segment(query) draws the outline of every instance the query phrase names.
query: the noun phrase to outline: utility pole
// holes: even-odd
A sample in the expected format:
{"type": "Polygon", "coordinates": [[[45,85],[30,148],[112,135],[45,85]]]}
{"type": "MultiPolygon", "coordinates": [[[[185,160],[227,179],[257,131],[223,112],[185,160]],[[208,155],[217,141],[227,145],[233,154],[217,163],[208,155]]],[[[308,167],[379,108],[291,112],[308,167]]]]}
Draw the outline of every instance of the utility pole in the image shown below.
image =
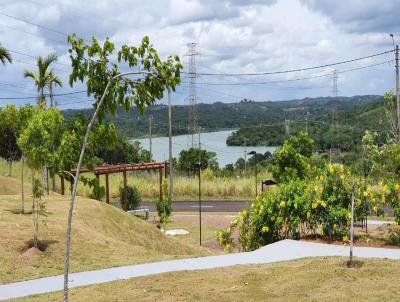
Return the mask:
{"type": "Polygon", "coordinates": [[[171,199],[172,199],[173,193],[173,170],[172,151],[172,110],[171,97],[171,93],[169,89],[168,92],[168,109],[169,129],[169,194],[171,199]]]}
{"type": "Polygon", "coordinates": [[[349,258],[348,267],[352,267],[353,265],[353,261],[352,263],[353,257],[353,245],[354,227],[354,203],[355,195],[354,191],[355,189],[355,185],[354,180],[352,186],[351,205],[351,217],[350,236],[350,253],[349,258]]]}
{"type": "Polygon", "coordinates": [[[152,162],[152,121],[153,117],[151,114],[149,117],[149,146],[150,156],[150,160],[148,161],[152,162]]]}
{"type": "Polygon", "coordinates": [[[400,134],[400,102],[399,83],[399,47],[400,46],[396,45],[395,54],[395,58],[396,76],[396,94],[397,112],[397,140],[399,140],[400,134]]]}
{"type": "Polygon", "coordinates": [[[202,244],[202,208],[201,189],[201,142],[200,138],[201,134],[200,128],[199,127],[198,136],[199,143],[198,146],[199,154],[198,173],[199,189],[198,187],[199,199],[199,239],[200,247],[202,244]]]}
{"type": "Polygon", "coordinates": [[[189,64],[189,108],[188,127],[188,131],[191,138],[191,147],[194,148],[195,144],[195,135],[197,128],[197,101],[196,80],[197,76],[196,71],[196,43],[187,43],[188,51],[188,55],[190,59],[189,64]]]}
{"type": "Polygon", "coordinates": [[[246,176],[247,172],[247,157],[246,138],[244,138],[244,176],[246,176]]]}

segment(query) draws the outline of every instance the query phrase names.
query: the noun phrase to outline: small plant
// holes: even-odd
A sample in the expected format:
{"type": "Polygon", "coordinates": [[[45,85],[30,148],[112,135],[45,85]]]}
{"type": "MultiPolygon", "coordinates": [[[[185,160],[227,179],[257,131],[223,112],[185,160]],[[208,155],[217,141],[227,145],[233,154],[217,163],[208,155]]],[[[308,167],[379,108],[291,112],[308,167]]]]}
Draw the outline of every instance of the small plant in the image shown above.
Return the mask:
{"type": "Polygon", "coordinates": [[[392,244],[400,244],[400,229],[399,225],[396,224],[398,223],[395,223],[391,225],[389,231],[389,242],[392,244]]]}
{"type": "MultiPolygon", "coordinates": [[[[142,201],[142,199],[138,190],[135,186],[127,186],[128,207],[127,210],[133,210],[137,208],[141,205],[142,201]]],[[[120,186],[119,191],[119,197],[121,206],[124,207],[124,188],[120,186]]]]}
{"type": "Polygon", "coordinates": [[[46,215],[46,203],[42,201],[42,197],[44,196],[44,192],[43,188],[41,184],[41,181],[35,178],[34,180],[33,178],[33,201],[32,206],[33,228],[33,245],[35,248],[39,248],[38,241],[39,223],[40,215],[46,215]]]}
{"type": "Polygon", "coordinates": [[[92,178],[92,179],[84,177],[81,177],[81,179],[83,183],[86,187],[87,184],[92,190],[93,191],[89,194],[89,198],[98,200],[102,200],[104,198],[105,194],[105,187],[100,185],[99,179],[97,178],[92,178]]]}
{"type": "Polygon", "coordinates": [[[161,224],[166,224],[169,222],[169,218],[172,212],[172,200],[169,194],[169,185],[168,181],[165,180],[162,185],[163,192],[162,197],[162,199],[158,198],[155,203],[156,204],[156,208],[161,224]]]}

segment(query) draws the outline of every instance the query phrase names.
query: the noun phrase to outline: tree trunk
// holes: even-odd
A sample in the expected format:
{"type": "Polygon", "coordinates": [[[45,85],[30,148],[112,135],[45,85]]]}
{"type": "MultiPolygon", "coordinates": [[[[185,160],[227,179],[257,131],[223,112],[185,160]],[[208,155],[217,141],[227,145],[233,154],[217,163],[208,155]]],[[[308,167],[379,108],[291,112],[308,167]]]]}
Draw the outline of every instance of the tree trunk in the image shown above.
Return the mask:
{"type": "Polygon", "coordinates": [[[24,214],[24,158],[22,155],[21,160],[21,214],[24,214]]]}
{"type": "Polygon", "coordinates": [[[9,168],[8,172],[8,176],[11,177],[12,167],[12,160],[8,160],[8,168],[9,168]]]}
{"type": "MultiPolygon", "coordinates": [[[[33,246],[36,248],[38,248],[37,229],[37,221],[36,210],[37,212],[36,201],[33,193],[32,210],[33,228],[33,246]]],[[[32,174],[32,190],[34,194],[34,177],[32,174]]]]}
{"type": "Polygon", "coordinates": [[[64,264],[64,302],[68,302],[68,276],[69,270],[70,250],[71,236],[72,222],[72,218],[75,198],[80,174],[80,170],[82,166],[83,159],[86,147],[90,132],[94,122],[97,117],[100,108],[103,102],[110,85],[116,76],[108,82],[106,87],[93,115],[87,127],[82,146],[77,167],[74,181],[73,188],[70,200],[70,205],[68,213],[67,227],[66,236],[66,246],[64,264]]]}

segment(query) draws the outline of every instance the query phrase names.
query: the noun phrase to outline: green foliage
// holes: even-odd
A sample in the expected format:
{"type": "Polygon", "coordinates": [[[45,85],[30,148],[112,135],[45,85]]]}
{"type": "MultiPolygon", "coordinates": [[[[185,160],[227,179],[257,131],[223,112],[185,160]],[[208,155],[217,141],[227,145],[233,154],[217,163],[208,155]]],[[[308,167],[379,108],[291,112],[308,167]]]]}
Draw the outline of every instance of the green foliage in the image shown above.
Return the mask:
{"type": "MultiPolygon", "coordinates": [[[[128,204],[128,210],[134,210],[138,208],[141,204],[142,203],[142,199],[138,190],[135,186],[127,186],[128,204]]],[[[122,207],[124,207],[124,188],[120,186],[119,191],[119,198],[121,206],[122,207]]]]}
{"type": "MultiPolygon", "coordinates": [[[[236,227],[239,231],[239,242],[243,250],[248,251],[253,250],[270,243],[287,238],[296,239],[303,235],[316,235],[321,225],[322,234],[325,238],[334,239],[343,238],[347,236],[350,224],[350,216],[352,187],[350,181],[349,174],[342,165],[334,165],[328,164],[321,175],[317,176],[314,180],[302,180],[296,179],[280,184],[276,190],[265,193],[254,200],[250,208],[243,210],[227,230],[221,230],[218,234],[219,243],[227,247],[227,251],[231,250],[233,242],[230,235],[236,227]]],[[[362,186],[358,184],[359,190],[355,190],[355,220],[365,217],[366,213],[364,205],[367,197],[371,199],[374,211],[379,211],[376,207],[377,203],[374,197],[367,192],[363,191],[362,186]]]]}
{"type": "Polygon", "coordinates": [[[89,195],[90,198],[94,199],[99,200],[99,201],[103,199],[105,195],[105,187],[100,185],[100,183],[99,178],[95,177],[96,178],[87,178],[82,176],[81,179],[84,185],[87,186],[92,189],[92,191],[89,195]]]}
{"type": "Polygon", "coordinates": [[[284,142],[283,146],[277,149],[275,153],[275,164],[273,167],[273,176],[277,181],[282,182],[288,181],[292,179],[304,179],[308,177],[311,168],[310,161],[314,144],[312,139],[304,132],[301,132],[297,135],[291,137],[284,142]]]}
{"type": "Polygon", "coordinates": [[[9,51],[0,44],[0,60],[4,66],[6,62],[7,61],[9,61],[7,62],[12,63],[12,57],[9,51]]]}
{"type": "Polygon", "coordinates": [[[62,132],[63,122],[63,117],[57,109],[47,109],[43,110],[39,110],[33,115],[28,124],[21,134],[18,140],[18,144],[27,160],[27,164],[32,168],[37,170],[46,165],[49,166],[53,166],[55,161],[56,156],[52,150],[53,146],[60,140],[60,136],[62,132]]]}
{"type": "MultiPolygon", "coordinates": [[[[388,132],[393,132],[395,125],[393,116],[395,115],[393,96],[385,93],[385,97],[372,97],[368,96],[347,98],[348,106],[344,106],[342,98],[324,102],[319,99],[309,99],[303,103],[296,105],[288,105],[292,117],[286,117],[291,120],[290,126],[290,130],[293,135],[305,130],[307,125],[307,131],[312,139],[315,141],[316,149],[320,151],[326,151],[332,147],[341,149],[343,151],[355,151],[360,143],[365,130],[376,131],[378,134],[378,139],[379,143],[387,142],[388,132]],[[304,116],[304,111],[305,105],[311,114],[306,120],[304,116]],[[332,109],[337,108],[337,112],[333,116],[332,109]]],[[[247,145],[274,146],[282,145],[285,139],[285,126],[281,117],[277,120],[265,117],[258,120],[247,123],[242,123],[239,130],[234,132],[227,140],[227,144],[232,146],[243,145],[246,139],[247,145]],[[260,123],[259,120],[267,120],[269,123],[260,123]]],[[[274,108],[272,112],[267,114],[272,115],[279,112],[279,108],[274,108]]],[[[287,111],[281,114],[286,116],[289,112],[287,111]]]]}
{"type": "Polygon", "coordinates": [[[197,148],[189,148],[191,149],[181,151],[179,157],[178,165],[177,167],[180,172],[185,172],[189,175],[197,174],[198,170],[198,165],[200,161],[200,166],[203,171],[208,168],[213,169],[218,169],[218,165],[216,161],[216,152],[209,152],[205,150],[200,150],[197,148]]]}
{"type": "Polygon", "coordinates": [[[162,188],[163,192],[161,200],[160,198],[156,199],[155,205],[161,224],[165,224],[169,222],[169,218],[172,212],[172,199],[170,195],[169,194],[169,182],[165,179],[162,184],[162,188]]]}
{"type": "Polygon", "coordinates": [[[36,87],[39,93],[38,100],[38,105],[41,109],[46,107],[46,98],[45,91],[47,91],[51,94],[53,84],[57,85],[61,87],[62,83],[60,79],[56,76],[50,66],[53,62],[57,61],[57,57],[54,53],[44,58],[39,56],[37,60],[37,72],[31,71],[24,71],[24,78],[30,78],[33,80],[36,87]]]}
{"type": "MultiPolygon", "coordinates": [[[[72,47],[69,50],[73,70],[70,76],[70,85],[73,86],[76,81],[86,82],[87,94],[92,96],[99,101],[104,94],[104,104],[100,107],[98,116],[100,120],[104,119],[106,113],[115,114],[119,105],[123,107],[125,111],[129,111],[132,105],[136,105],[138,110],[142,112],[145,106],[153,104],[156,99],[161,99],[165,90],[174,90],[176,85],[180,83],[180,71],[182,67],[177,56],[173,57],[168,57],[165,61],[161,61],[156,51],[150,43],[148,37],[144,37],[139,47],[124,45],[121,47],[117,54],[118,63],[111,62],[110,57],[114,54],[115,46],[107,37],[102,46],[96,38],[92,38],[92,44],[85,44],[83,39],[79,38],[74,34],[68,37],[68,41],[72,47]],[[144,78],[131,79],[123,76],[120,71],[120,63],[126,63],[130,69],[140,66],[140,71],[136,72],[137,75],[144,75],[144,78]]],[[[97,103],[93,106],[97,107],[97,103]]]]}

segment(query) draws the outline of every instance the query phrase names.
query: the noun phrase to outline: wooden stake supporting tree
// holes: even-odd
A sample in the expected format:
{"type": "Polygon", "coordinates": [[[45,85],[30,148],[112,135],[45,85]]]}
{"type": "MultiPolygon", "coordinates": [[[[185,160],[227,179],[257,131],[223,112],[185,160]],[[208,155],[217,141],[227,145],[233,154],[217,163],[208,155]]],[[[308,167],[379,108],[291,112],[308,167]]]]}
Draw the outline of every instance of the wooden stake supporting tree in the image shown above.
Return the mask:
{"type": "Polygon", "coordinates": [[[110,61],[115,49],[114,44],[107,38],[101,46],[95,37],[89,45],[75,35],[67,37],[71,46],[69,52],[72,63],[72,72],[70,76],[70,85],[72,86],[78,81],[86,83],[88,96],[92,96],[96,101],[94,105],[95,110],[86,129],[76,170],[75,179],[73,186],[68,214],[64,271],[64,301],[68,301],[68,279],[70,252],[72,216],[79,177],[91,129],[97,119],[101,122],[107,113],[115,114],[119,105],[129,112],[131,105],[136,105],[139,111],[143,112],[145,107],[154,103],[156,99],[161,99],[166,90],[174,90],[180,81],[180,71],[182,67],[177,56],[168,58],[164,61],[160,60],[159,56],[150,43],[148,37],[144,37],[139,47],[123,45],[117,53],[118,64],[110,61]],[[129,68],[136,71],[121,72],[120,68],[123,63],[129,68]]]}

